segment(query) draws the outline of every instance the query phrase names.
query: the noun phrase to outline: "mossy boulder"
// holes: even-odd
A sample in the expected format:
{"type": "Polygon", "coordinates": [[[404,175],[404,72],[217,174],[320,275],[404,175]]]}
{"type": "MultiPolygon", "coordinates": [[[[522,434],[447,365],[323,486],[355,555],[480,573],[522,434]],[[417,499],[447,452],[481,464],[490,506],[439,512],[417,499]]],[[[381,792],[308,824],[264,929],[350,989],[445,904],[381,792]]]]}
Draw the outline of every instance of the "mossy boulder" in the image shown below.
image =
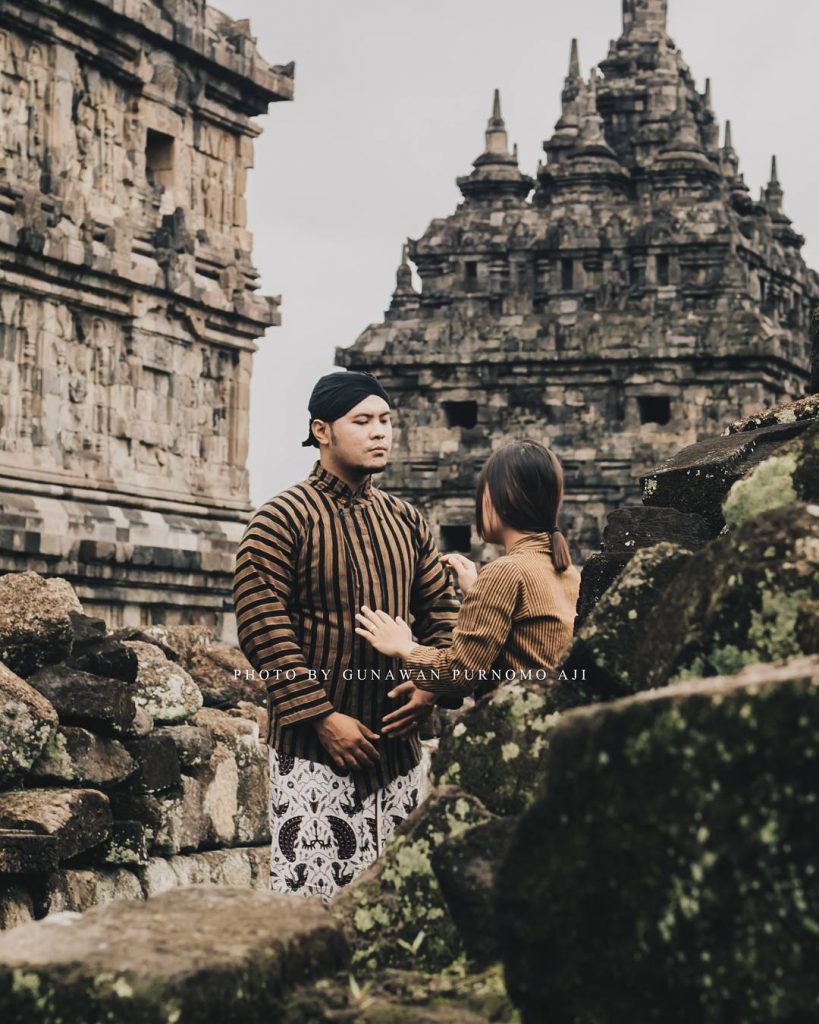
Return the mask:
{"type": "Polygon", "coordinates": [[[511,815],[520,812],[534,799],[541,783],[549,734],[559,720],[548,686],[542,682],[517,680],[504,683],[460,714],[441,739],[432,763],[432,777],[436,785],[457,786],[476,797],[495,815],[511,815]]]}
{"type": "Polygon", "coordinates": [[[816,419],[800,436],[777,449],[776,453],[758,465],[745,477],[733,485],[723,503],[723,516],[729,527],[735,530],[765,510],[793,504],[799,501],[810,502],[819,501],[819,419],[816,419]]]}
{"type": "Polygon", "coordinates": [[[630,694],[646,688],[645,676],[635,671],[633,660],[637,644],[644,634],[648,616],[663,599],[663,593],[692,557],[691,551],[671,543],[664,542],[637,551],[589,616],[577,630],[571,646],[560,665],[565,679],[559,681],[563,695],[560,702],[562,707],[573,706],[630,694]]]}
{"type": "Polygon", "coordinates": [[[444,841],[493,818],[480,801],[454,787],[442,787],[435,790],[396,830],[378,860],[352,884],[341,891],[332,904],[333,911],[344,923],[353,952],[353,964],[358,970],[371,971],[389,967],[436,971],[445,967],[463,953],[462,944],[430,862],[432,851],[444,841]]]}
{"type": "Polygon", "coordinates": [[[500,873],[497,904],[508,988],[527,1024],[653,1024],[797,1023],[817,1020],[816,962],[819,957],[819,873],[815,867],[819,788],[819,657],[750,667],[736,676],[682,684],[566,714],[551,738],[544,796],[523,815],[500,873]]]}
{"type": "Polygon", "coordinates": [[[819,597],[819,505],[796,504],[766,511],[731,534],[718,538],[691,558],[665,590],[662,599],[644,621],[642,635],[633,661],[635,674],[647,688],[691,678],[733,673],[748,664],[772,661],[805,653],[799,643],[797,626],[819,597]]]}
{"type": "Polygon", "coordinates": [[[98,906],[75,918],[47,919],[26,924],[0,938],[0,1015],[3,1020],[47,1024],[60,1020],[78,1024],[99,1024],[103,1021],[200,1024],[267,1024],[280,1019],[282,1008],[292,988],[307,981],[340,971],[349,957],[340,928],[318,901],[242,889],[193,887],[162,894],[146,901],[126,900],[98,906]]]}
{"type": "Polygon", "coordinates": [[[58,724],[58,716],[53,706],[43,695],[0,662],[0,784],[7,784],[19,774],[28,771],[52,736],[58,724]]]}
{"type": "Polygon", "coordinates": [[[69,583],[61,578],[46,579],[31,571],[20,573],[9,573],[0,577],[0,660],[19,676],[26,677],[41,667],[59,662],[70,653],[73,639],[73,628],[69,612],[81,612],[81,604],[69,583]]]}
{"type": "Polygon", "coordinates": [[[141,707],[159,724],[172,724],[186,721],[193,717],[203,704],[202,694],[187,671],[178,664],[168,659],[158,646],[142,641],[125,641],[125,645],[136,653],[138,665],[137,679],[133,689],[134,702],[141,707]]]}

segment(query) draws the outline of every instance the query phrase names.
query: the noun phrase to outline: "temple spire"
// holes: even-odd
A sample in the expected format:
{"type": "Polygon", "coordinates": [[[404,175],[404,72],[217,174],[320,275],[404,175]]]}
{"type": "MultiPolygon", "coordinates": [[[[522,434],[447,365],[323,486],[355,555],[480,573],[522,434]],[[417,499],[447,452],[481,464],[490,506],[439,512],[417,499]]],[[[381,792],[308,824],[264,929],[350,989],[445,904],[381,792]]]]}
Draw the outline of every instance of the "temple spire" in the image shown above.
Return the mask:
{"type": "Polygon", "coordinates": [[[777,159],[776,155],[773,155],[772,158],[771,165],[770,184],[779,184],[778,174],[777,159]]]}
{"type": "Polygon", "coordinates": [[[494,89],[492,111],[485,134],[485,151],[474,161],[472,173],[457,179],[457,184],[466,198],[485,199],[506,196],[524,198],[532,188],[533,180],[520,173],[517,162],[517,148],[510,153],[506,126],[502,116],[500,93],[499,89],[494,89]]]}
{"type": "Polygon", "coordinates": [[[392,296],[389,313],[396,314],[400,311],[415,309],[418,307],[418,294],[414,288],[412,276],[412,269],[409,262],[408,251],[409,247],[406,241],[402,247],[401,261],[396,274],[396,286],[392,296]]]}
{"type": "Polygon", "coordinates": [[[712,110],[712,90],[711,81],[710,77],[706,79],[705,86],[705,90],[703,96],[703,103],[707,110],[712,110]]]}
{"type": "Polygon", "coordinates": [[[771,167],[770,180],[767,186],[763,191],[764,201],[766,207],[771,215],[778,219],[784,219],[783,205],[784,193],[778,177],[777,157],[774,155],[771,162],[771,167]]]}
{"type": "Polygon", "coordinates": [[[574,37],[571,41],[570,58],[568,76],[572,80],[580,77],[580,66],[578,40],[574,37]]]}
{"type": "Polygon", "coordinates": [[[725,125],[724,148],[726,151],[733,150],[732,137],[732,125],[730,119],[727,119],[725,125]]]}

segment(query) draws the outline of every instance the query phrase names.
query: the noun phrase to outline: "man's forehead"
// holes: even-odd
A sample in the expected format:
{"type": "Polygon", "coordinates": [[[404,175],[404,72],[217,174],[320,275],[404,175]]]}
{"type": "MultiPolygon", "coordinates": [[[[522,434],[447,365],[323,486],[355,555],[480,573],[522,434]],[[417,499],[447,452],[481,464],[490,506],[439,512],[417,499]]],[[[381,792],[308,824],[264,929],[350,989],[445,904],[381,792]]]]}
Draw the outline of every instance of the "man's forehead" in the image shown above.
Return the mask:
{"type": "Polygon", "coordinates": [[[390,410],[390,406],[384,399],[377,395],[370,395],[350,409],[346,416],[350,418],[363,414],[372,415],[379,415],[390,410]]]}

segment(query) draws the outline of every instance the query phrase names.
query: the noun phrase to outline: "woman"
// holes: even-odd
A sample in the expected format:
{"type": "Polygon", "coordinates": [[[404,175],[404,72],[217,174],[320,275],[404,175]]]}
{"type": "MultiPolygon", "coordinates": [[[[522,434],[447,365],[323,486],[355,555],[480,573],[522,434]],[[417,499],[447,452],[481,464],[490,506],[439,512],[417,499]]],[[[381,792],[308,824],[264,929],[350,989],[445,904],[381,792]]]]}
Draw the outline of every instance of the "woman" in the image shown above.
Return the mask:
{"type": "MultiPolygon", "coordinates": [[[[479,574],[472,561],[457,553],[442,556],[465,594],[450,647],[444,650],[415,644],[408,623],[365,607],[357,616],[357,632],[385,655],[403,658],[408,669],[421,670],[414,684],[431,694],[463,693],[476,688],[485,691],[505,673],[554,667],[572,637],[581,574],[572,563],[566,540],[556,523],[563,498],[563,470],[556,455],[543,445],[527,440],[514,442],[492,454],[479,475],[476,497],[476,517],[479,536],[485,541],[504,546],[504,556],[486,565],[479,574]]],[[[384,717],[382,731],[386,735],[405,735],[414,725],[405,722],[400,709],[384,717]]],[[[405,683],[391,691],[390,697],[412,692],[413,683],[405,683]]]]}

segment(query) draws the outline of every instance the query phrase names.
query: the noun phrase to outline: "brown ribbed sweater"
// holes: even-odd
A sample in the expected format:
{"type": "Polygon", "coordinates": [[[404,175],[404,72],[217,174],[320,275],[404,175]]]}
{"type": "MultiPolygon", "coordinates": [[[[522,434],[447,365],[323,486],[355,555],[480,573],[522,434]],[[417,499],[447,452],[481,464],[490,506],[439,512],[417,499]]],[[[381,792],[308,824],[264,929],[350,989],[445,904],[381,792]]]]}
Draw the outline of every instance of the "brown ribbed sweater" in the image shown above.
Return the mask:
{"type": "Polygon", "coordinates": [[[580,583],[580,571],[573,565],[559,574],[552,563],[550,534],[534,533],[520,539],[506,555],[485,566],[461,606],[450,647],[441,650],[416,644],[406,661],[408,668],[424,670],[424,677],[415,680],[419,687],[437,694],[449,694],[491,688],[493,670],[500,673],[553,668],[572,638],[580,583]]]}

